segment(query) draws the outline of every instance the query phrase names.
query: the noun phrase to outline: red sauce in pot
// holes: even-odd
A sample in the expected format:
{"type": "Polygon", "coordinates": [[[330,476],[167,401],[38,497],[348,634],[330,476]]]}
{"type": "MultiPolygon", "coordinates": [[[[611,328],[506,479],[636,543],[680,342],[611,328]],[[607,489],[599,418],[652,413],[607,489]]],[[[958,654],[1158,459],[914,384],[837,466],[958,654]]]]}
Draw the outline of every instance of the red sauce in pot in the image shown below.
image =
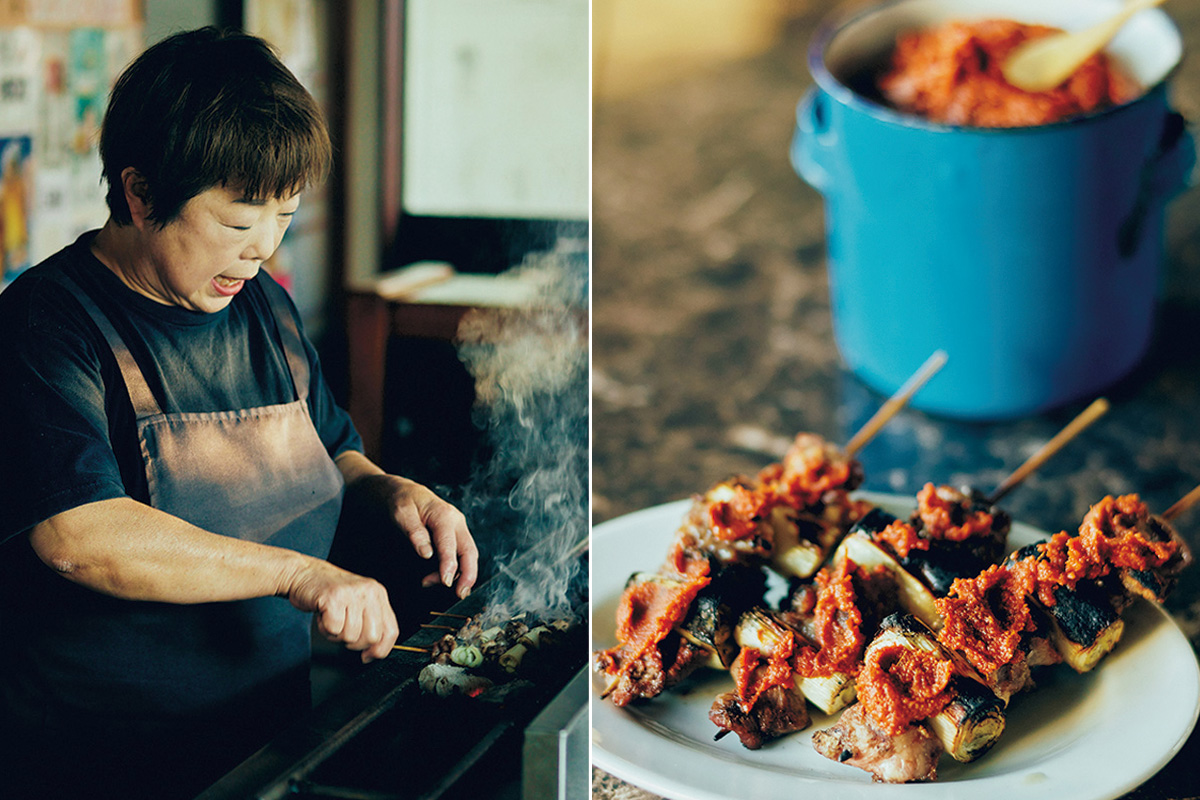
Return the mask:
{"type": "Polygon", "coordinates": [[[1021,43],[1057,32],[1055,28],[999,19],[968,23],[951,22],[898,36],[890,70],[878,82],[885,99],[900,109],[940,123],[986,127],[1011,127],[1044,125],[1128,101],[1138,95],[1141,89],[1102,52],[1091,57],[1063,84],[1049,91],[1029,92],[1008,84],[1000,70],[1005,58],[1021,43]]]}

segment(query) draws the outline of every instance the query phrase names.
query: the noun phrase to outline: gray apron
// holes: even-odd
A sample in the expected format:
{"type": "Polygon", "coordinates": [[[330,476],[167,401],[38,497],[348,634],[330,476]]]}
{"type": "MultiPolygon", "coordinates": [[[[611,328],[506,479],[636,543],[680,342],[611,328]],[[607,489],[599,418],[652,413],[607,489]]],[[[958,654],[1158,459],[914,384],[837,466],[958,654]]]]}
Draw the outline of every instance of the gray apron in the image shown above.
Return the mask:
{"type": "MultiPolygon", "coordinates": [[[[280,287],[270,281],[258,281],[270,301],[295,390],[295,399],[284,404],[232,411],[193,413],[163,413],[127,346],[100,309],[76,286],[75,293],[98,326],[114,353],[133,405],[152,506],[213,533],[299,551],[320,558],[327,557],[340,512],[344,480],[318,437],[308,409],[309,372],[302,341],[280,287]]],[[[112,634],[130,645],[139,662],[129,686],[129,663],[91,664],[97,679],[111,682],[124,696],[123,707],[132,702],[150,714],[160,711],[181,716],[219,714],[252,701],[255,689],[308,662],[310,651],[310,617],[293,608],[286,599],[269,597],[243,601],[182,606],[156,603],[132,603],[112,634]]]]}
{"type": "MultiPolygon", "coordinates": [[[[44,580],[59,609],[52,634],[40,641],[35,655],[71,695],[72,713],[61,718],[46,711],[35,725],[62,746],[64,768],[74,763],[112,766],[112,786],[145,780],[158,785],[147,796],[168,797],[164,782],[210,780],[232,767],[308,706],[311,619],[283,598],[267,597],[233,602],[186,605],[122,600],[88,590],[45,571],[44,580]]],[[[295,391],[293,401],[257,408],[205,413],[163,413],[124,341],[98,306],[65,275],[59,276],[88,312],[112,349],[133,405],[152,506],[217,534],[290,549],[320,558],[327,557],[341,509],[344,480],[319,438],[308,411],[309,371],[303,344],[281,288],[271,281],[258,281],[270,302],[295,391]]],[[[97,772],[82,775],[97,789],[97,772]]]]}

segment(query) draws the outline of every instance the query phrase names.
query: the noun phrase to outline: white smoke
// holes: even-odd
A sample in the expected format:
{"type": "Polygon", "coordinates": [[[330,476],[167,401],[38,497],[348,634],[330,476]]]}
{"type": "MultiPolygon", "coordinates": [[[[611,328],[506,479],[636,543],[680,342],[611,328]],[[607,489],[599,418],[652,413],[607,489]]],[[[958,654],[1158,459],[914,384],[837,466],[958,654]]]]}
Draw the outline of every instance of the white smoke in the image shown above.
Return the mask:
{"type": "Polygon", "coordinates": [[[525,612],[539,618],[575,617],[583,575],[579,554],[587,535],[588,396],[587,295],[588,269],[586,251],[573,241],[562,242],[552,251],[532,255],[499,278],[518,288],[521,299],[510,308],[472,313],[459,327],[459,356],[475,379],[477,423],[486,429],[492,454],[485,469],[474,477],[464,496],[465,509],[485,555],[490,556],[497,576],[489,583],[488,615],[503,619],[525,612]],[[488,529],[505,528],[505,537],[487,537],[488,529]]]}

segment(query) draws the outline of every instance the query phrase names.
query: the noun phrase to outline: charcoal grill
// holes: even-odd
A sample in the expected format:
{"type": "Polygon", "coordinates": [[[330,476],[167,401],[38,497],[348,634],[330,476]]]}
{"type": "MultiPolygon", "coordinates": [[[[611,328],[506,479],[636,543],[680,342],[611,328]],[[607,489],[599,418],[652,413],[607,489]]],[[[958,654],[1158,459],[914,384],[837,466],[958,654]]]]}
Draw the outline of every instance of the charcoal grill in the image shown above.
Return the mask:
{"type": "MultiPolygon", "coordinates": [[[[538,651],[536,662],[521,672],[532,684],[498,702],[462,696],[440,697],[422,692],[416,678],[428,659],[423,654],[400,651],[368,666],[306,716],[203,792],[196,800],[453,800],[470,797],[479,800],[571,800],[587,796],[590,777],[587,764],[587,659],[586,591],[573,601],[578,621],[554,647],[538,651]]],[[[490,580],[446,612],[471,617],[485,610],[503,576],[490,580]]],[[[426,649],[447,631],[423,628],[403,644],[426,649]]],[[[586,553],[580,555],[580,574],[586,577],[586,553]]],[[[444,624],[448,616],[430,620],[444,624]]]]}

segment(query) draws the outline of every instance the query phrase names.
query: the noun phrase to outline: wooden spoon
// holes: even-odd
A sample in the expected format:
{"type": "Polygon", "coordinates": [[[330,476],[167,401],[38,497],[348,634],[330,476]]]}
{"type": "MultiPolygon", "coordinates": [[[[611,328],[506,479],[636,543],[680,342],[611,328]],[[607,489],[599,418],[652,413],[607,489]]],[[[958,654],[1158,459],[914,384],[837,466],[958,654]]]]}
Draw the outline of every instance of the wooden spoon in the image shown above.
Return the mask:
{"type": "Polygon", "coordinates": [[[1030,92],[1038,92],[1053,89],[1068,79],[1086,60],[1105,46],[1135,13],[1161,4],[1164,0],[1131,0],[1114,15],[1103,21],[1080,31],[1053,34],[1019,45],[1007,58],[1001,68],[1004,77],[1012,85],[1030,92]]]}

